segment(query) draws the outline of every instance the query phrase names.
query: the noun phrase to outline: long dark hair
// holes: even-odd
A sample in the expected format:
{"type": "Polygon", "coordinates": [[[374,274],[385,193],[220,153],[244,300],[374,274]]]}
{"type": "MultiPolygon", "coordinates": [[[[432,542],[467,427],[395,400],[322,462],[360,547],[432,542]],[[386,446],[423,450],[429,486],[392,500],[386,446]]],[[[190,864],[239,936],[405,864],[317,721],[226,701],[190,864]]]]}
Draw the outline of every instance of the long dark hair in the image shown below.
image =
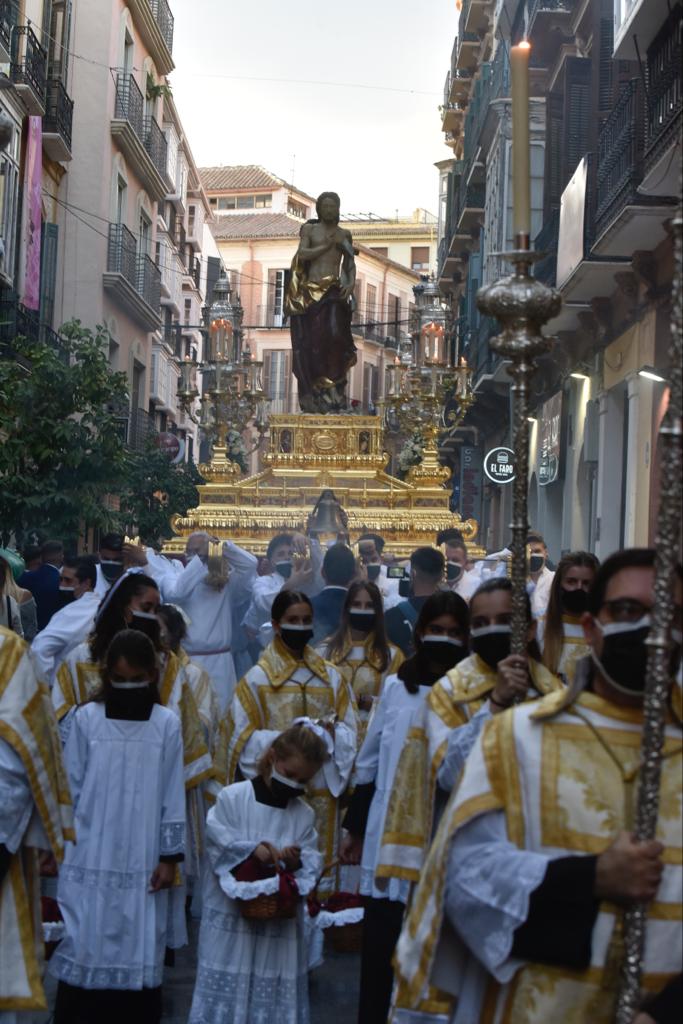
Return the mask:
{"type": "MultiPolygon", "coordinates": [[[[97,615],[93,632],[90,636],[89,643],[91,657],[94,662],[102,662],[114,636],[129,627],[124,614],[133,597],[140,596],[147,588],[160,589],[154,579],[142,573],[132,573],[124,578],[108,600],[105,596],[103,610],[97,615]]],[[[157,650],[162,651],[160,639],[157,650]]]]}
{"type": "MultiPolygon", "coordinates": [[[[110,684],[115,664],[123,657],[132,667],[149,673],[150,677],[158,679],[159,668],[155,648],[149,637],[137,630],[125,629],[116,634],[107,648],[100,670],[101,684],[89,700],[93,702],[103,702],[115,692],[110,684]]],[[[149,686],[154,703],[160,703],[158,683],[149,686]]]]}
{"type": "Polygon", "coordinates": [[[177,607],[171,604],[162,604],[158,610],[158,615],[162,620],[166,630],[167,640],[168,645],[172,651],[177,652],[186,636],[187,630],[186,620],[177,607]]]}
{"type": "Polygon", "coordinates": [[[272,604],[271,613],[271,617],[273,621],[279,624],[282,618],[288,609],[295,604],[304,603],[313,611],[313,607],[310,598],[302,592],[293,590],[281,590],[276,596],[272,604]]]}
{"type": "Polygon", "coordinates": [[[543,663],[553,673],[557,672],[561,657],[564,639],[562,617],[563,613],[562,600],[562,584],[567,571],[571,568],[579,567],[592,569],[596,574],[600,564],[596,556],[586,551],[575,551],[564,555],[558,564],[551,587],[545,622],[543,658],[543,663]]]}
{"type": "Polygon", "coordinates": [[[461,627],[464,635],[464,640],[466,644],[469,625],[469,613],[467,605],[461,596],[451,591],[437,591],[425,601],[414,627],[414,639],[415,653],[400,666],[397,673],[409,693],[417,693],[420,684],[435,681],[433,672],[428,666],[423,643],[423,638],[426,630],[433,621],[444,615],[452,615],[461,627]]]}
{"type": "Polygon", "coordinates": [[[375,615],[375,622],[372,634],[372,650],[379,662],[379,668],[381,672],[385,672],[390,662],[390,649],[386,634],[382,595],[375,583],[368,581],[359,580],[352,582],[348,589],[341,615],[340,625],[329,641],[326,656],[333,661],[335,657],[342,657],[348,642],[348,635],[351,628],[350,623],[350,613],[353,602],[359,593],[364,590],[370,595],[375,615]]]}
{"type": "MultiPolygon", "coordinates": [[[[476,599],[479,595],[501,591],[510,593],[512,597],[513,585],[511,579],[505,575],[501,577],[494,577],[487,580],[479,586],[470,599],[470,617],[472,614],[472,607],[476,599]]],[[[536,636],[527,644],[527,652],[529,656],[539,663],[543,660],[536,636]]],[[[531,600],[527,591],[525,593],[525,603],[527,623],[530,624],[534,619],[532,612],[531,600]]]]}

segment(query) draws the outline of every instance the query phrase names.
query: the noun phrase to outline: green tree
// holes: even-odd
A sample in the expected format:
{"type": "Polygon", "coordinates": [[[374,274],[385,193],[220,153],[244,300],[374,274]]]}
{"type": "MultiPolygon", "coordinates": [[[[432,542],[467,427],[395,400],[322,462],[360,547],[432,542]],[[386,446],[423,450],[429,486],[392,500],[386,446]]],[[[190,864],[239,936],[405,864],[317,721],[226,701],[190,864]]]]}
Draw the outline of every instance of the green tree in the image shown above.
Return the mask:
{"type": "Polygon", "coordinates": [[[5,544],[13,533],[19,545],[36,535],[51,535],[66,541],[75,540],[85,527],[112,528],[117,525],[117,513],[110,508],[109,496],[117,494],[126,475],[128,458],[116,412],[128,404],[128,389],[125,374],[112,371],[108,362],[109,334],[102,326],[93,333],[75,320],[61,328],[62,342],[60,348],[20,337],[13,340],[11,358],[0,352],[0,529],[5,544]]]}
{"type": "Polygon", "coordinates": [[[144,544],[158,547],[174,534],[170,524],[172,515],[185,515],[189,509],[196,507],[199,501],[197,485],[202,479],[193,463],[173,464],[165,453],[151,437],[144,450],[131,454],[125,485],[120,497],[120,515],[123,526],[130,535],[137,534],[144,544]]]}

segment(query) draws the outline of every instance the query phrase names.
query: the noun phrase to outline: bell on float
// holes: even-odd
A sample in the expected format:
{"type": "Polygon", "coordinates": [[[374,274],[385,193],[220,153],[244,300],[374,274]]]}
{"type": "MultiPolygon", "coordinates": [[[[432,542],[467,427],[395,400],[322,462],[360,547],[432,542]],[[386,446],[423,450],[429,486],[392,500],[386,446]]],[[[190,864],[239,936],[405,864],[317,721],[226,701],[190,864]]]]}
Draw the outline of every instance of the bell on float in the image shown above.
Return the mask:
{"type": "Polygon", "coordinates": [[[347,530],[347,518],[340,504],[334,495],[333,490],[327,489],[322,492],[312,511],[309,521],[309,532],[317,535],[321,541],[328,538],[335,539],[341,534],[345,534],[347,530]]]}

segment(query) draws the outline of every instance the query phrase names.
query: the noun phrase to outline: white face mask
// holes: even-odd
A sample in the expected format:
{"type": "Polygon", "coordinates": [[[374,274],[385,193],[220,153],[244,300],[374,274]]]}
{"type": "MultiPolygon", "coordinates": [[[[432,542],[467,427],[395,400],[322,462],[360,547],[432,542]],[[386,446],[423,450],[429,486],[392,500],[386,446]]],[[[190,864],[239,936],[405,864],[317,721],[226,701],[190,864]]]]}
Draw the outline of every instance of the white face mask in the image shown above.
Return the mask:
{"type": "Polygon", "coordinates": [[[471,638],[475,639],[481,637],[492,635],[502,635],[511,634],[511,626],[508,624],[503,624],[499,625],[492,625],[471,629],[470,634],[471,638]]]}
{"type": "Polygon", "coordinates": [[[271,781],[276,781],[282,786],[284,786],[295,794],[299,794],[305,792],[305,786],[295,782],[294,781],[278,772],[273,766],[271,772],[271,781]]]}
{"type": "Polygon", "coordinates": [[[435,643],[442,643],[452,645],[460,648],[464,646],[464,643],[461,639],[452,637],[445,635],[439,635],[425,634],[424,638],[424,642],[435,643]]]}

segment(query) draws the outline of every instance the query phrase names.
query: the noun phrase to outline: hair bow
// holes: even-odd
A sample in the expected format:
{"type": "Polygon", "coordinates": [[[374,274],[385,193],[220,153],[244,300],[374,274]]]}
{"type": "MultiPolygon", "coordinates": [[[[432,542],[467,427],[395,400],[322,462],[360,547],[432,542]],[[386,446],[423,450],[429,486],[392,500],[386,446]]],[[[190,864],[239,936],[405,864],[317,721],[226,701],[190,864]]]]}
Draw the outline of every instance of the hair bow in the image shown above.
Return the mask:
{"type": "Polygon", "coordinates": [[[307,716],[303,716],[295,719],[291,725],[302,725],[314,732],[317,736],[325,742],[329,754],[332,755],[334,750],[334,742],[329,732],[314,720],[307,716]]]}

